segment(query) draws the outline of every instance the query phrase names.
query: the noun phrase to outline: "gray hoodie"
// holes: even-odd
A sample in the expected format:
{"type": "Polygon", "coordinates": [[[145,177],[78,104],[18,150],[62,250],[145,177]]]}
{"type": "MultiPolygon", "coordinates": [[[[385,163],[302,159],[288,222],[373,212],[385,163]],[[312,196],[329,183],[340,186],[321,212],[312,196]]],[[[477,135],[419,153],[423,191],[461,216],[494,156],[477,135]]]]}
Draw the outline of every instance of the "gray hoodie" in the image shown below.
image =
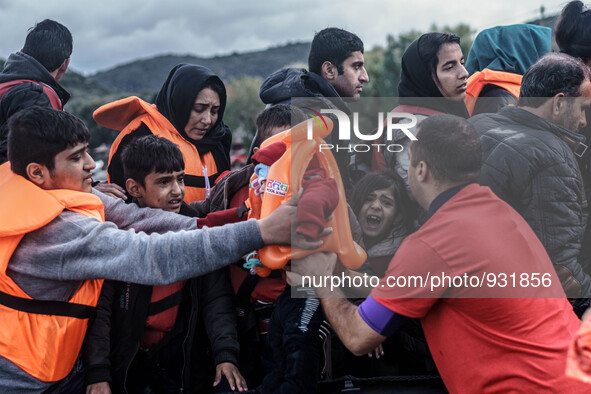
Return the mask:
{"type": "MultiPolygon", "coordinates": [[[[95,190],[94,194],[100,197],[104,204],[106,222],[102,223],[94,219],[66,210],[44,227],[25,235],[8,263],[7,273],[27,294],[36,299],[68,301],[86,279],[103,278],[152,285],[163,285],[209,273],[239,259],[245,254],[262,247],[263,243],[257,223],[253,220],[214,228],[206,228],[196,231],[196,219],[182,216],[157,209],[141,208],[107,196],[95,190]]],[[[0,357],[0,393],[24,392],[41,392],[49,388],[52,384],[39,381],[26,373],[4,358],[0,357]]]]}

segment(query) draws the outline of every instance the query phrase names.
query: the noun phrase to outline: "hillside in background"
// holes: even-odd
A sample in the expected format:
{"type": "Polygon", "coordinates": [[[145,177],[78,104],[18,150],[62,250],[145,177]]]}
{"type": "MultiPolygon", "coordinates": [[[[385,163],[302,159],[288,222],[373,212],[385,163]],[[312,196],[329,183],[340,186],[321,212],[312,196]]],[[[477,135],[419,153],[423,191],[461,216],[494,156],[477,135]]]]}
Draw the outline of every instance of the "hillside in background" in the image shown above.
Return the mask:
{"type": "MultiPolygon", "coordinates": [[[[141,59],[101,71],[93,75],[85,76],[70,68],[60,83],[73,95],[64,109],[81,118],[89,128],[91,137],[89,144],[91,148],[101,147],[93,152],[95,158],[105,159],[104,154],[119,132],[104,128],[95,123],[92,117],[93,112],[103,104],[132,95],[136,95],[149,102],[154,102],[155,96],[170,71],[176,64],[183,63],[201,64],[209,68],[222,78],[226,86],[228,99],[223,121],[233,130],[233,141],[240,143],[247,149],[256,130],[255,118],[265,108],[258,96],[260,85],[265,78],[275,71],[287,66],[306,67],[311,43],[293,43],[264,50],[206,58],[190,55],[162,55],[146,59],[141,59]]],[[[394,97],[397,93],[397,86],[400,78],[401,58],[404,51],[413,40],[420,36],[421,32],[415,30],[394,36],[387,34],[385,47],[379,46],[365,49],[365,65],[370,76],[370,82],[364,86],[363,93],[364,97],[394,97]]],[[[461,38],[463,53],[467,54],[472,42],[474,32],[467,24],[459,24],[453,27],[445,26],[439,29],[434,24],[430,30],[456,32],[461,38]]],[[[382,108],[385,112],[391,108],[382,108]]],[[[0,59],[0,67],[4,63],[0,59]]]]}
{"type": "Polygon", "coordinates": [[[240,76],[250,76],[264,78],[273,72],[287,65],[298,64],[307,64],[307,58],[311,43],[295,43],[260,51],[205,58],[188,55],[163,55],[147,59],[138,60],[103,71],[96,73],[88,78],[111,90],[125,92],[138,92],[157,91],[162,85],[171,69],[176,65],[180,63],[199,64],[211,69],[224,81],[240,76]]]}

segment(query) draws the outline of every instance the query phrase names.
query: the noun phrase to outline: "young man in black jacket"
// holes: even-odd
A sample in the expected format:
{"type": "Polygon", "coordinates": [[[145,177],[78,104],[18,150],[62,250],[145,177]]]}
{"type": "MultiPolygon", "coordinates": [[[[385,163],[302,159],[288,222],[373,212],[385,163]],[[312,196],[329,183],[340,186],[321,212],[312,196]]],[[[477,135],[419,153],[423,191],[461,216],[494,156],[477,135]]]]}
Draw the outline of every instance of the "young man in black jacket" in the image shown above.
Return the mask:
{"type": "Polygon", "coordinates": [[[50,107],[61,110],[71,96],[59,83],[69,64],[73,46],[72,36],[68,28],[53,20],[45,19],[29,30],[22,50],[9,56],[0,75],[0,165],[6,161],[6,146],[7,130],[5,124],[9,117],[21,109],[36,105],[50,107]]]}
{"type": "MultiPolygon", "coordinates": [[[[307,111],[314,110],[319,112],[323,109],[339,110],[350,116],[351,110],[348,105],[347,101],[358,101],[364,84],[369,82],[369,77],[364,65],[364,45],[361,39],[355,34],[339,28],[329,27],[316,33],[312,42],[308,60],[308,71],[300,68],[286,68],[276,71],[264,80],[259,91],[259,97],[267,105],[286,104],[295,105],[307,111]]],[[[333,151],[347,192],[358,179],[358,166],[362,165],[344,147],[349,145],[349,141],[339,141],[337,121],[333,130],[325,139],[328,144],[344,148],[333,151]]]]}
{"type": "MultiPolygon", "coordinates": [[[[215,366],[215,386],[219,386],[223,376],[228,384],[222,384],[223,390],[246,390],[246,383],[237,368],[239,348],[237,337],[233,293],[226,268],[203,276],[165,286],[150,286],[106,280],[99,302],[97,316],[87,335],[86,344],[87,383],[90,391],[108,387],[109,381],[114,392],[143,392],[148,388],[155,392],[202,392],[211,390],[215,366]]],[[[198,212],[184,202],[184,165],[182,153],[171,141],[155,136],[144,136],[133,142],[123,153],[127,190],[141,207],[159,208],[195,218],[198,212]]]]}

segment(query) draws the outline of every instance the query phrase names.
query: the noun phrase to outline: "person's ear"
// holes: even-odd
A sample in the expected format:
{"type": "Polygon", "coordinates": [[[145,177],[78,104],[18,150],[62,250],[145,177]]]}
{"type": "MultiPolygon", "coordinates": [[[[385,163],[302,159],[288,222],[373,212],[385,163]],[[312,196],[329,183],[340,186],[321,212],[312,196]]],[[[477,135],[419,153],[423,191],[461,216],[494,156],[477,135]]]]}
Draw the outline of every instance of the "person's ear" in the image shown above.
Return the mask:
{"type": "Polygon", "coordinates": [[[254,154],[261,148],[257,147],[254,147],[253,150],[253,154],[254,154]]]}
{"type": "Polygon", "coordinates": [[[562,113],[566,107],[566,102],[564,93],[557,93],[552,99],[552,113],[553,117],[560,117],[562,113]]]}
{"type": "Polygon", "coordinates": [[[32,182],[38,186],[43,188],[44,184],[45,186],[50,178],[49,171],[46,166],[38,163],[32,162],[27,165],[26,170],[26,174],[28,179],[32,182]]]}
{"type": "Polygon", "coordinates": [[[62,64],[61,64],[60,68],[60,72],[65,73],[69,67],[70,61],[72,59],[68,58],[67,59],[66,58],[62,64]]]}
{"type": "Polygon", "coordinates": [[[130,178],[128,178],[125,184],[127,192],[133,197],[136,198],[141,198],[142,196],[141,189],[142,191],[141,185],[137,182],[134,180],[130,178]]]}
{"type": "Polygon", "coordinates": [[[322,64],[321,71],[322,69],[322,76],[325,80],[330,81],[332,81],[337,77],[338,73],[338,68],[331,63],[332,62],[326,61],[322,64]]]}
{"type": "Polygon", "coordinates": [[[58,82],[60,82],[68,67],[70,63],[70,58],[66,58],[58,68],[51,73],[54,77],[54,79],[58,82]]]}
{"type": "Polygon", "coordinates": [[[417,164],[415,172],[417,177],[417,180],[422,183],[426,181],[428,177],[429,171],[428,165],[425,161],[421,161],[417,164]]]}

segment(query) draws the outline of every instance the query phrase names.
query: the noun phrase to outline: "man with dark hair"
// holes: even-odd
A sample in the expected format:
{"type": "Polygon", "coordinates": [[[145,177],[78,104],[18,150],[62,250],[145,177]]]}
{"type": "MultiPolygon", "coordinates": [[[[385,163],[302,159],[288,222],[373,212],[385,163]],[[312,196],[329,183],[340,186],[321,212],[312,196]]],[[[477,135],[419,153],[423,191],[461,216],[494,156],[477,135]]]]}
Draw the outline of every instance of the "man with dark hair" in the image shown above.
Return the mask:
{"type": "MultiPolygon", "coordinates": [[[[587,204],[580,172],[575,155],[582,155],[586,149],[585,137],[577,132],[586,124],[585,111],[591,107],[591,94],[590,71],[581,61],[564,54],[547,54],[527,70],[523,77],[518,107],[504,107],[496,114],[481,114],[470,119],[481,135],[483,158],[481,184],[489,187],[524,217],[545,247],[561,280],[566,293],[571,298],[591,298],[591,266],[583,267],[579,258],[581,244],[587,220],[587,204]]],[[[585,301],[581,300],[574,306],[584,308],[585,301]]]]}
{"type": "Polygon", "coordinates": [[[406,317],[421,319],[427,341],[435,362],[448,391],[452,393],[501,392],[554,392],[583,393],[589,387],[567,379],[564,372],[568,344],[579,323],[559,283],[547,254],[536,236],[523,218],[489,189],[478,184],[481,151],[478,134],[470,123],[452,115],[433,115],[422,122],[410,150],[411,161],[408,176],[412,196],[431,216],[418,231],[406,237],[391,261],[384,277],[373,290],[370,296],[358,307],[347,300],[341,290],[324,287],[319,279],[335,275],[336,255],[319,253],[292,263],[292,268],[314,285],[328,319],[344,344],[355,354],[362,355],[374,349],[399,328],[406,317]],[[544,286],[526,283],[525,278],[539,278],[542,273],[546,279],[544,286]],[[511,274],[519,278],[514,287],[511,282],[511,274]],[[477,283],[482,278],[491,282],[477,283]]]}
{"type": "MultiPolygon", "coordinates": [[[[369,78],[364,66],[364,49],[363,42],[354,34],[341,29],[331,27],[316,33],[313,39],[309,55],[309,72],[303,69],[289,68],[280,70],[270,75],[261,86],[259,94],[262,101],[267,104],[289,103],[292,97],[331,98],[330,102],[322,99],[320,104],[327,105],[331,103],[330,108],[338,108],[348,113],[349,109],[342,98],[359,99],[363,84],[368,82],[369,78]]],[[[311,106],[318,107],[318,100],[310,100],[311,106]]]]}
{"type": "MultiPolygon", "coordinates": [[[[359,100],[363,85],[370,81],[366,70],[363,56],[364,50],[363,42],[354,34],[339,28],[329,27],[315,34],[311,47],[309,57],[309,71],[297,68],[285,68],[274,73],[265,79],[260,88],[259,95],[263,102],[270,105],[281,103],[291,103],[292,98],[299,98],[293,104],[304,109],[312,109],[318,111],[322,109],[337,109],[350,115],[351,111],[344,99],[355,101],[359,100]]],[[[343,149],[334,152],[337,163],[346,186],[351,186],[353,180],[349,179],[350,166],[356,167],[348,152],[343,149]]],[[[338,129],[336,126],[330,135],[326,137],[326,142],[335,145],[349,144],[349,141],[338,142],[338,129]]]]}
{"type": "Polygon", "coordinates": [[[8,131],[5,124],[9,117],[21,109],[35,105],[51,107],[61,110],[71,96],[59,83],[69,64],[73,46],[71,33],[65,26],[53,20],[45,19],[29,30],[22,50],[9,56],[0,75],[0,164],[6,161],[6,140],[8,131]]]}
{"type": "MultiPolygon", "coordinates": [[[[178,231],[198,229],[196,220],[160,210],[141,208],[104,195],[91,187],[91,170],[96,166],[87,151],[89,133],[83,122],[67,112],[35,106],[20,111],[9,120],[8,153],[10,162],[0,165],[0,318],[3,324],[0,334],[0,392],[83,391],[82,364],[79,355],[89,319],[97,302],[103,278],[150,285],[165,285],[211,272],[237,260],[246,253],[260,248],[266,243],[285,243],[291,241],[290,222],[284,215],[293,216],[296,208],[286,203],[270,216],[258,221],[251,220],[226,226],[195,231],[178,231]],[[50,154],[36,157],[26,152],[40,152],[48,149],[50,154]]],[[[321,242],[305,243],[317,248],[321,242]]]]}

